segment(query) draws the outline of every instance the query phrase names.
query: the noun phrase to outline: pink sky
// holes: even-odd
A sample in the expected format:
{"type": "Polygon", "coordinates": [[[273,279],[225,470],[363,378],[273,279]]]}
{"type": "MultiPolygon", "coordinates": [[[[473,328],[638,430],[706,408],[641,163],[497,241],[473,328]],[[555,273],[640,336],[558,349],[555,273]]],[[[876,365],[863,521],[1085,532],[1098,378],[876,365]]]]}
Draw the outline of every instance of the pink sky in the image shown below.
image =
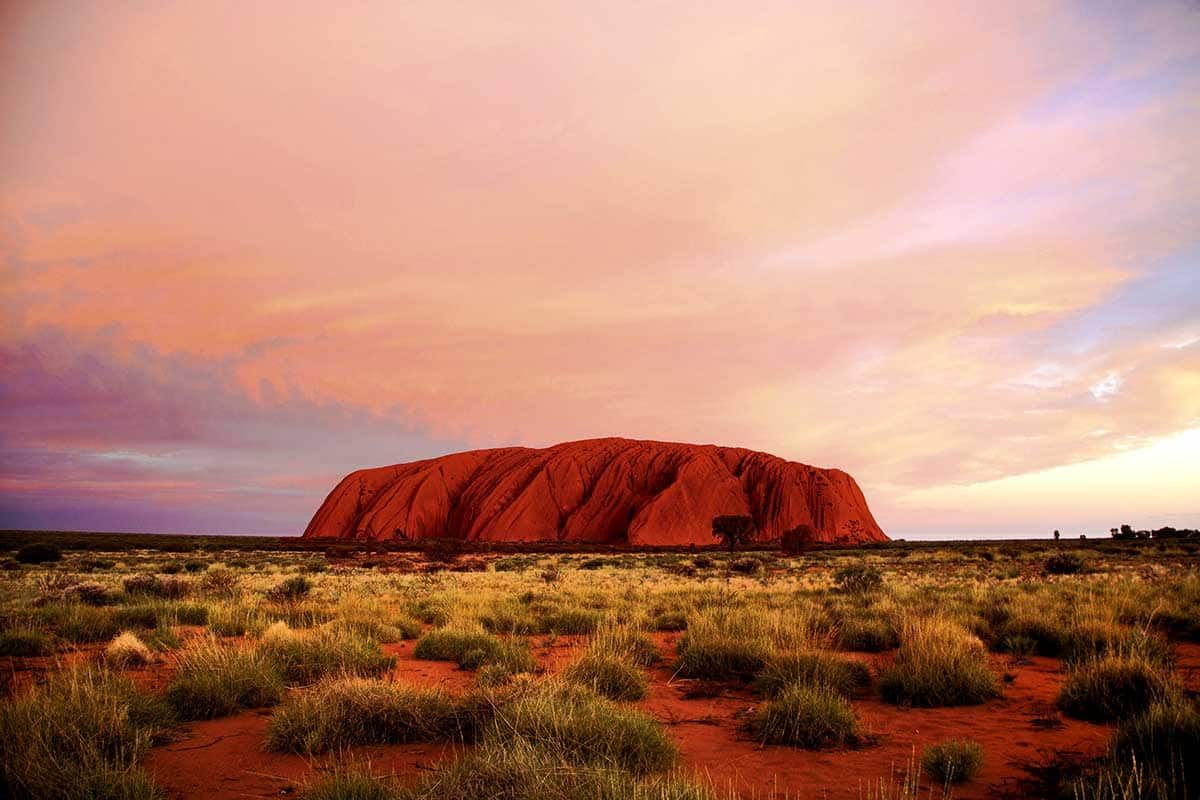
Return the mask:
{"type": "Polygon", "coordinates": [[[471,448],[612,435],[741,445],[855,474],[882,525],[892,536],[1105,531],[1113,524],[1200,526],[1200,7],[1191,2],[767,3],[16,2],[0,6],[0,527],[298,533],[338,476],[351,469],[471,448]]]}

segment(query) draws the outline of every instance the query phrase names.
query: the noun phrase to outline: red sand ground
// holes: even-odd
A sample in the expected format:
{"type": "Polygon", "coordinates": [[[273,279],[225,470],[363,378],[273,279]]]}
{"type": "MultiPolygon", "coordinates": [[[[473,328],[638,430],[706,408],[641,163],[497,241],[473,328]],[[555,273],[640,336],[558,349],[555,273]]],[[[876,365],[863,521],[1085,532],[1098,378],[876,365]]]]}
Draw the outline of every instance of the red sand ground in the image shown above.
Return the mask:
{"type": "Polygon", "coordinates": [[[304,537],[368,540],[417,539],[433,536],[490,542],[552,541],[613,543],[647,546],[712,545],[711,520],[721,514],[753,515],[763,539],[778,539],[784,532],[802,524],[812,527],[811,542],[842,542],[848,544],[886,540],[853,477],[837,469],[821,469],[740,448],[607,438],[565,443],[542,449],[517,447],[472,451],[416,462],[356,471],[346,476],[332,491],[307,526],[304,537]]]}
{"type": "MultiPolygon", "coordinates": [[[[994,657],[994,669],[1014,675],[1002,698],[976,707],[949,709],[902,709],[871,699],[853,701],[857,714],[877,743],[861,749],[818,752],[758,745],[740,732],[741,719],[759,700],[744,689],[727,689],[710,698],[684,699],[683,695],[695,682],[674,679],[668,666],[652,668],[650,696],[639,705],[665,725],[681,749],[684,769],[704,773],[716,784],[759,799],[791,797],[859,800],[868,784],[902,770],[929,743],[951,737],[970,737],[982,743],[986,757],[981,776],[955,790],[958,800],[1023,796],[1019,781],[1028,777],[1022,767],[1060,753],[1101,754],[1113,729],[1058,716],[1053,701],[1063,678],[1058,661],[1038,657],[1025,664],[1012,665],[1007,657],[994,657]],[[1049,727],[1038,720],[1053,720],[1049,727]]],[[[261,747],[270,712],[252,712],[225,719],[192,724],[185,739],[152,750],[147,765],[170,799],[279,796],[310,780],[323,761],[265,752],[261,747]]],[[[463,749],[445,745],[406,745],[356,748],[356,756],[369,761],[374,772],[409,778],[463,749]]],[[[411,643],[387,647],[398,656],[396,677],[424,685],[439,685],[453,693],[472,686],[473,676],[446,663],[413,660],[411,643]]],[[[536,640],[535,653],[548,672],[557,672],[580,650],[580,636],[536,640]]],[[[1200,645],[1181,646],[1181,664],[1193,685],[1200,672],[1200,645]]],[[[672,656],[676,633],[659,637],[664,656],[672,656]]],[[[884,663],[889,656],[855,655],[873,664],[884,663]]]]}

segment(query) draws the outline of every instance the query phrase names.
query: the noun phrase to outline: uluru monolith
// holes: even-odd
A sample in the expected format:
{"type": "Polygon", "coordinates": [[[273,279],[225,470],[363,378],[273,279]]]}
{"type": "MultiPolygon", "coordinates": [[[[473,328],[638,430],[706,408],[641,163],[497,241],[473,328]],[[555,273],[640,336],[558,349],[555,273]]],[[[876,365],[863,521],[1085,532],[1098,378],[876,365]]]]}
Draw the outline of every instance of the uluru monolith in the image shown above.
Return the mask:
{"type": "Polygon", "coordinates": [[[307,538],[382,540],[445,537],[487,542],[569,542],[647,546],[712,545],[711,523],[718,515],[748,515],[754,519],[758,541],[771,542],[801,525],[810,526],[813,543],[858,544],[886,540],[854,479],[842,470],[818,468],[742,448],[609,438],[564,443],[541,449],[514,447],[470,451],[420,461],[354,471],[340,481],[315,514],[303,535],[307,538]]]}

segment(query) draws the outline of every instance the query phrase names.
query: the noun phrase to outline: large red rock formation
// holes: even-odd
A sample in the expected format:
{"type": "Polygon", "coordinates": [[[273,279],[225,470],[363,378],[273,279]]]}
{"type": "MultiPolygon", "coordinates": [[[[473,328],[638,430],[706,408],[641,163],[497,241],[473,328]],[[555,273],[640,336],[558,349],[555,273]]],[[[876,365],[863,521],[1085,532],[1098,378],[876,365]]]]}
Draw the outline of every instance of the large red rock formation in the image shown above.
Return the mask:
{"type": "Polygon", "coordinates": [[[364,540],[442,537],[499,542],[561,541],[640,545],[712,545],[712,517],[725,514],[751,515],[763,541],[775,539],[800,524],[812,526],[812,542],[860,543],[886,540],[854,479],[841,470],[817,468],[740,448],[607,438],[566,443],[543,449],[515,447],[465,452],[406,464],[354,471],[338,484],[315,514],[303,536],[364,540]]]}

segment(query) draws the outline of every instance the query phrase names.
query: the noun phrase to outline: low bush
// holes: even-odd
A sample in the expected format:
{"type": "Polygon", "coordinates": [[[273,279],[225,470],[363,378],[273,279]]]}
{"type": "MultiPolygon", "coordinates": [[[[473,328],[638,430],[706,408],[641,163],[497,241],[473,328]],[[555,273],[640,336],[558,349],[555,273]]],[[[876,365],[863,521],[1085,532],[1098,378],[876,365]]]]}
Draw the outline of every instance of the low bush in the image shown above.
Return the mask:
{"type": "Polygon", "coordinates": [[[1050,556],[1044,563],[1044,572],[1049,575],[1070,575],[1080,573],[1086,564],[1081,557],[1072,553],[1061,553],[1050,556]]]}
{"type": "Polygon", "coordinates": [[[467,729],[455,702],[444,692],[365,678],[339,678],[324,681],[310,690],[292,695],[273,713],[266,740],[267,748],[276,751],[316,754],[356,745],[405,743],[463,739],[463,732],[467,729]]]}
{"type": "Polygon", "coordinates": [[[39,564],[61,561],[62,555],[60,548],[54,544],[43,542],[35,542],[24,545],[17,550],[15,557],[18,562],[25,564],[39,564]]]}
{"type": "Polygon", "coordinates": [[[308,596],[312,589],[312,582],[303,575],[297,575],[286,579],[266,592],[266,597],[269,601],[279,603],[295,603],[299,602],[308,596]]]}
{"type": "Polygon", "coordinates": [[[67,587],[62,591],[62,600],[73,601],[94,606],[101,606],[110,604],[116,600],[114,592],[107,586],[96,581],[83,581],[67,587]]]}
{"type": "Polygon", "coordinates": [[[376,777],[364,768],[339,766],[325,773],[315,782],[304,788],[300,795],[303,800],[396,800],[399,790],[391,777],[376,777]]]}
{"type": "Polygon", "coordinates": [[[178,672],[167,688],[165,697],[182,719],[204,719],[225,716],[242,709],[274,705],[282,695],[284,683],[274,663],[257,650],[224,646],[212,640],[185,649],[180,657],[178,672]]]}
{"type": "Polygon", "coordinates": [[[748,731],[761,743],[786,745],[810,749],[844,746],[856,742],[859,737],[858,723],[849,702],[826,686],[817,685],[791,684],[781,689],[772,699],[760,706],[747,724],[748,731]]]}
{"type": "Polygon", "coordinates": [[[51,637],[41,630],[17,628],[0,631],[0,656],[31,657],[49,655],[54,649],[51,637]]]}
{"type": "Polygon", "coordinates": [[[543,615],[541,622],[543,632],[567,635],[580,635],[594,633],[601,621],[601,616],[599,612],[589,609],[573,607],[555,609],[543,615]]]}
{"type": "Polygon", "coordinates": [[[999,694],[999,686],[996,676],[991,672],[982,643],[954,622],[936,618],[919,618],[904,624],[900,645],[893,662],[880,676],[879,691],[884,700],[892,703],[926,707],[968,705],[981,703],[999,694]]]}
{"type": "Polygon", "coordinates": [[[925,772],[943,785],[968,781],[975,777],[982,767],[983,757],[983,747],[976,741],[965,739],[957,740],[951,739],[926,747],[923,752],[921,763],[925,772]]]}
{"type": "Polygon", "coordinates": [[[772,656],[755,680],[754,687],[759,693],[774,697],[793,684],[824,687],[847,698],[863,695],[870,686],[871,676],[869,668],[861,662],[830,653],[818,652],[786,653],[772,656]]]}
{"type": "Polygon", "coordinates": [[[759,559],[752,557],[743,557],[734,560],[728,564],[730,571],[741,574],[752,575],[756,574],[763,569],[763,564],[759,559]]]}
{"type": "Polygon", "coordinates": [[[1078,664],[1069,670],[1058,697],[1058,705],[1065,713],[1078,718],[1096,722],[1107,722],[1132,716],[1147,710],[1153,703],[1175,695],[1178,687],[1174,677],[1166,666],[1136,654],[1111,654],[1078,664]]]}
{"type": "Polygon", "coordinates": [[[109,640],[117,634],[122,626],[115,620],[111,609],[96,607],[76,603],[50,604],[38,610],[50,628],[66,641],[74,643],[91,643],[109,640]]]}
{"type": "Polygon", "coordinates": [[[125,592],[130,595],[139,595],[170,599],[178,599],[187,595],[191,589],[191,583],[186,579],[171,577],[162,577],[151,574],[136,574],[123,578],[122,583],[125,592]]]}

